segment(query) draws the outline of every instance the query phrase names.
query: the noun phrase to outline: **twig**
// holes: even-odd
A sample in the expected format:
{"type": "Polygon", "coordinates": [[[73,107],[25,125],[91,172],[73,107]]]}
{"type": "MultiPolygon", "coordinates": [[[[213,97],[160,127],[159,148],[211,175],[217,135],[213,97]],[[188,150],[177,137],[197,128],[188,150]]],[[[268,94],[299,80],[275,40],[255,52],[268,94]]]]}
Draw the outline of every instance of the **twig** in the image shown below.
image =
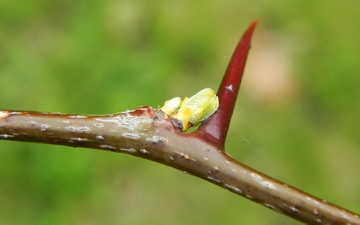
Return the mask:
{"type": "Polygon", "coordinates": [[[251,36],[256,24],[256,20],[245,33],[234,54],[218,92],[220,103],[219,110],[196,131],[192,133],[184,133],[178,130],[167,115],[160,110],[145,106],[119,113],[106,115],[73,115],[54,113],[27,112],[6,110],[0,111],[0,139],[18,141],[36,142],[113,151],[114,152],[124,153],[158,162],[186,172],[208,181],[228,190],[290,217],[309,224],[360,224],[360,216],[274,179],[250,168],[227,155],[223,147],[235,102],[240,85],[241,79],[250,45],[251,36]]]}

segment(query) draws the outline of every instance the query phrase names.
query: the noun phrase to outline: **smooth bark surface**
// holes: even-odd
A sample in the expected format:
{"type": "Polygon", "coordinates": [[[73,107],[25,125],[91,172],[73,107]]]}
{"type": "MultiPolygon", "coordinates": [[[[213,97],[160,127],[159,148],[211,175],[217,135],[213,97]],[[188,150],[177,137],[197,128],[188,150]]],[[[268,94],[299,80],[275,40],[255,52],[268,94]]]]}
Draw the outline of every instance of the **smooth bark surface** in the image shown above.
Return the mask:
{"type": "Polygon", "coordinates": [[[120,113],[100,116],[59,114],[27,112],[0,111],[0,138],[6,140],[25,141],[99,149],[128,154],[158,162],[201,178],[255,202],[259,203],[273,210],[310,224],[360,224],[360,219],[358,215],[329,203],[276,180],[250,168],[227,155],[224,150],[212,144],[200,139],[192,133],[182,133],[175,128],[169,118],[161,111],[147,107],[142,107],[120,113]]]}

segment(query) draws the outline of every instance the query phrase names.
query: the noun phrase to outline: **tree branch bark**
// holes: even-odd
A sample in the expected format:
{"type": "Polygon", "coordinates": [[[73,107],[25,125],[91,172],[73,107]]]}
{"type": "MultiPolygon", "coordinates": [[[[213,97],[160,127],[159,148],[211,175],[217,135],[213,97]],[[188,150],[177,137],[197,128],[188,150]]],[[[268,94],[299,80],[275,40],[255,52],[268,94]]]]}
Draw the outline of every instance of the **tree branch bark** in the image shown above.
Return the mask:
{"type": "Polygon", "coordinates": [[[192,133],[184,133],[177,130],[173,125],[171,121],[162,111],[145,106],[119,113],[99,116],[93,115],[73,115],[54,113],[47,113],[12,111],[0,111],[0,139],[6,140],[34,142],[98,149],[128,154],[157,162],[184,171],[228,190],[280,213],[309,224],[360,224],[360,219],[359,215],[341,208],[286,184],[282,183],[239,162],[227,155],[224,150],[211,143],[204,141],[192,133]]]}

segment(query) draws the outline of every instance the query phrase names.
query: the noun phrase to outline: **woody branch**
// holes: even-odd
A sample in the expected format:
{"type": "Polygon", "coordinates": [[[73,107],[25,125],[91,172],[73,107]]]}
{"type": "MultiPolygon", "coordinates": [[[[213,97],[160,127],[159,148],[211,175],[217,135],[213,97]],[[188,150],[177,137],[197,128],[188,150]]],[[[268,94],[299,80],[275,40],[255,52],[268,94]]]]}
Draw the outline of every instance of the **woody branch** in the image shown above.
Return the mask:
{"type": "Polygon", "coordinates": [[[226,73],[218,91],[220,105],[218,110],[213,116],[203,123],[199,129],[192,133],[183,133],[176,128],[169,117],[160,110],[147,106],[137,108],[120,113],[105,115],[75,115],[4,110],[0,112],[0,139],[7,140],[33,142],[90,148],[129,154],[135,156],[158,162],[196,176],[262,205],[300,221],[311,224],[360,224],[360,216],[274,179],[266,175],[254,170],[230,157],[225,153],[224,144],[229,124],[234,107],[250,45],[250,41],[256,22],[254,22],[245,33],[235,51],[226,73]]]}

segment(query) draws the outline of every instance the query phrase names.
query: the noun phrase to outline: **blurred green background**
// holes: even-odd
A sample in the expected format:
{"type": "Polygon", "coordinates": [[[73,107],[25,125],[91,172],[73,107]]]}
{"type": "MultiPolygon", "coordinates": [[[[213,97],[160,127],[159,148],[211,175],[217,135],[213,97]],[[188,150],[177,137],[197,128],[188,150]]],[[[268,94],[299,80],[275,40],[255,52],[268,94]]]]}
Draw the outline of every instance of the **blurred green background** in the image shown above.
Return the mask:
{"type": "MultiPolygon", "coordinates": [[[[237,41],[252,21],[257,18],[259,22],[254,34],[248,64],[227,141],[227,150],[230,155],[254,168],[329,201],[356,212],[360,213],[360,137],[360,104],[359,100],[360,68],[360,2],[331,0],[307,1],[241,1],[237,0],[215,1],[116,1],[112,0],[94,1],[0,1],[0,109],[10,109],[89,114],[100,114],[118,112],[141,105],[157,106],[173,96],[190,96],[205,87],[217,88],[237,41]]],[[[204,181],[159,164],[125,155],[79,148],[0,141],[0,224],[301,224],[295,221],[204,181]]]]}

